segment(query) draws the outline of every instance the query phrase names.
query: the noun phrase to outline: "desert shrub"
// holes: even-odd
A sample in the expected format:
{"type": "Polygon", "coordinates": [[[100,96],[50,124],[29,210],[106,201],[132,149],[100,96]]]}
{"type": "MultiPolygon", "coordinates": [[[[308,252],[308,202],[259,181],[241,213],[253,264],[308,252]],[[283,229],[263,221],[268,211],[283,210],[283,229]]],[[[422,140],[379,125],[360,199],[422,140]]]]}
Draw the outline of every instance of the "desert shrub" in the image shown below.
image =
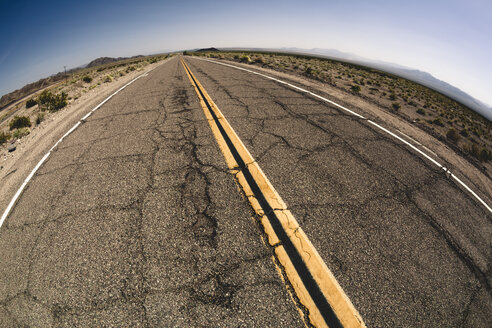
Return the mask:
{"type": "Polygon", "coordinates": [[[482,162],[487,162],[492,160],[492,152],[483,147],[482,148],[480,147],[476,144],[472,144],[470,145],[465,145],[464,148],[470,155],[476,158],[482,162]]]}
{"type": "Polygon", "coordinates": [[[483,147],[480,151],[478,159],[483,162],[486,162],[492,160],[492,152],[484,148],[483,147]]]}
{"type": "Polygon", "coordinates": [[[421,115],[425,116],[426,114],[425,110],[421,108],[418,108],[416,112],[421,115]]]}
{"type": "Polygon", "coordinates": [[[351,85],[351,90],[356,93],[359,93],[361,91],[361,87],[358,85],[351,85]]]}
{"type": "Polygon", "coordinates": [[[459,141],[460,137],[459,133],[454,128],[450,128],[447,132],[446,135],[447,139],[456,144],[459,141]]]}
{"type": "Polygon", "coordinates": [[[67,99],[67,93],[63,92],[62,93],[54,96],[52,101],[50,105],[49,111],[57,111],[62,108],[66,106],[68,104],[67,99]]]}
{"type": "Polygon", "coordinates": [[[31,123],[29,117],[25,116],[14,116],[14,118],[10,121],[9,126],[10,130],[18,129],[21,128],[26,127],[30,127],[31,125],[31,123]]]}
{"type": "Polygon", "coordinates": [[[45,114],[43,113],[39,113],[36,118],[36,125],[39,125],[44,119],[45,118],[45,114]]]}
{"type": "Polygon", "coordinates": [[[469,134],[467,130],[465,129],[464,129],[460,131],[460,135],[466,138],[470,135],[469,134]]]}
{"type": "Polygon", "coordinates": [[[390,93],[389,99],[394,101],[395,100],[398,98],[396,96],[393,92],[391,95],[390,93]]]}
{"type": "Polygon", "coordinates": [[[46,90],[41,93],[41,94],[38,99],[38,103],[40,104],[41,110],[45,111],[46,110],[50,111],[51,112],[57,111],[66,106],[67,104],[67,93],[63,92],[61,94],[55,95],[50,92],[51,91],[46,90]]]}
{"type": "Polygon", "coordinates": [[[401,106],[398,102],[394,102],[393,104],[392,102],[392,109],[396,111],[398,111],[401,107],[401,106]]]}
{"type": "Polygon", "coordinates": [[[29,128],[25,127],[24,128],[20,128],[15,130],[13,134],[13,137],[17,139],[19,139],[23,137],[28,135],[30,132],[29,128]]]}
{"type": "Polygon", "coordinates": [[[443,121],[439,118],[437,118],[431,121],[432,124],[437,125],[443,127],[444,125],[443,121]]]}
{"type": "Polygon", "coordinates": [[[253,62],[252,61],[251,58],[247,55],[242,55],[240,58],[240,62],[249,63],[253,62]]]}
{"type": "Polygon", "coordinates": [[[135,66],[132,65],[130,66],[126,69],[126,73],[128,73],[132,71],[135,71],[136,70],[135,66]]]}
{"type": "Polygon", "coordinates": [[[104,80],[105,83],[109,83],[113,81],[113,79],[111,75],[107,75],[105,79],[104,80]]]}
{"type": "Polygon", "coordinates": [[[11,137],[10,133],[2,131],[0,133],[0,144],[6,143],[10,138],[11,137]]]}
{"type": "Polygon", "coordinates": [[[31,99],[27,100],[26,104],[26,108],[30,108],[36,105],[37,103],[37,101],[33,98],[29,98],[31,99]]]}
{"type": "Polygon", "coordinates": [[[93,78],[87,75],[83,77],[82,79],[85,83],[89,83],[92,82],[93,78]]]}
{"type": "Polygon", "coordinates": [[[122,76],[126,75],[125,74],[125,72],[123,71],[119,71],[119,75],[122,76]]]}
{"type": "Polygon", "coordinates": [[[255,58],[254,62],[260,64],[264,64],[265,62],[265,60],[263,56],[259,56],[255,58]]]}

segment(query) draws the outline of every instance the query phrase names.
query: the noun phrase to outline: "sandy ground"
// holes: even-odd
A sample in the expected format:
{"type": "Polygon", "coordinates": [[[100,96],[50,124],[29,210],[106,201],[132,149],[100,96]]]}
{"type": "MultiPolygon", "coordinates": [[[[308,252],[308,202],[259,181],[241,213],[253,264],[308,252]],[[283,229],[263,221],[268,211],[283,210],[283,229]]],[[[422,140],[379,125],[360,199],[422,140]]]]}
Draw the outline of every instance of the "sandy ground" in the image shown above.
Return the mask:
{"type": "MultiPolygon", "coordinates": [[[[7,151],[7,143],[0,147],[0,207],[2,214],[13,196],[34,167],[60,137],[64,135],[71,127],[87,113],[115,91],[136,77],[166,62],[168,59],[152,64],[147,65],[143,69],[133,71],[119,78],[111,83],[103,83],[99,86],[83,94],[79,98],[74,101],[70,102],[68,106],[57,112],[47,115],[46,118],[40,125],[32,127],[30,134],[20,139],[15,142],[16,150],[12,152],[7,151]]],[[[27,111],[24,105],[15,115],[23,115],[27,111]]],[[[2,122],[2,127],[7,124],[8,120],[2,122]]],[[[25,98],[26,99],[31,97],[32,95],[25,98]]]]}
{"type": "Polygon", "coordinates": [[[322,95],[329,99],[349,108],[382,125],[419,148],[443,165],[448,168],[483,199],[490,207],[492,204],[492,180],[478,168],[462,157],[449,147],[417,126],[393,114],[371,102],[355,96],[350,93],[324,83],[298,76],[281,72],[266,68],[224,60],[219,61],[242,67],[260,72],[283,80],[292,82],[293,84],[305,86],[308,90],[322,95]]]}

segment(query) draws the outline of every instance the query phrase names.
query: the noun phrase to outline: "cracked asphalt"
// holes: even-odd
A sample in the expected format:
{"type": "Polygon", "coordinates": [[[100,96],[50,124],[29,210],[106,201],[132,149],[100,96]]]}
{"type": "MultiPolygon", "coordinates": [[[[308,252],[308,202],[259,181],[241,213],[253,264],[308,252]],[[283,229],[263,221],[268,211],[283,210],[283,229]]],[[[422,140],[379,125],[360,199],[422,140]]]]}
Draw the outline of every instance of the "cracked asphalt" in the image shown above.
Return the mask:
{"type": "MultiPolygon", "coordinates": [[[[178,59],[174,58],[134,83],[108,101],[57,147],[29,184],[0,230],[0,327],[305,327],[272,260],[273,250],[262,243],[261,230],[227,167],[192,87],[178,59]]],[[[186,57],[189,67],[223,113],[288,206],[369,327],[490,327],[492,314],[492,217],[481,206],[443,173],[397,141],[383,134],[362,120],[346,114],[329,105],[277,83],[246,72],[186,57]]]]}
{"type": "Polygon", "coordinates": [[[0,327],[11,327],[303,327],[300,316],[286,289],[272,260],[273,251],[262,243],[259,230],[227,167],[206,120],[195,93],[177,59],[159,67],[148,76],[140,79],[110,100],[62,142],[31,181],[0,232],[0,327]]]}

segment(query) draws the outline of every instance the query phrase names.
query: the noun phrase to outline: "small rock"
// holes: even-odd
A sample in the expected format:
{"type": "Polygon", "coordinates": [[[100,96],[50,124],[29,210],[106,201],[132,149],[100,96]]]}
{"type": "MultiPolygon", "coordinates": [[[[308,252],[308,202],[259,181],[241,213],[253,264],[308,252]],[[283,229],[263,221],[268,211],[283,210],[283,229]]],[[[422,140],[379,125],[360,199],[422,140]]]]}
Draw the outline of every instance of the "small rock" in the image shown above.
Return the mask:
{"type": "Polygon", "coordinates": [[[16,145],[14,144],[10,144],[7,148],[8,152],[12,152],[16,150],[16,145]]]}

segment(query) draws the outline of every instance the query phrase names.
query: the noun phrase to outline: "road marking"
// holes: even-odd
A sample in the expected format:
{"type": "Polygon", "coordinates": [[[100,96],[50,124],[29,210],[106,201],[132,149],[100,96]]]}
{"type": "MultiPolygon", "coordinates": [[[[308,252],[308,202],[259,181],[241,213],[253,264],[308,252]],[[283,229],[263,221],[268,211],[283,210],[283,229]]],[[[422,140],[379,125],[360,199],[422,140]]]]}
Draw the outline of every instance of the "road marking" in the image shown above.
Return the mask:
{"type": "Polygon", "coordinates": [[[412,144],[378,124],[351,110],[333,101],[297,86],[287,82],[278,79],[255,71],[229,64],[223,63],[208,59],[196,58],[197,59],[217,64],[248,72],[275,81],[279,83],[308,94],[316,98],[320,99],[341,109],[359,118],[364,120],[381,130],[404,143],[427,159],[432,163],[443,170],[466,190],[477,200],[492,214],[492,207],[485,202],[482,198],[447,168],[418,148],[412,144]]]}
{"type": "Polygon", "coordinates": [[[298,223],[259,166],[216,105],[195,77],[186,63],[182,59],[182,64],[197,94],[202,108],[231,173],[235,175],[250,204],[255,211],[268,237],[268,243],[274,248],[276,256],[292,286],[300,302],[308,311],[309,322],[317,327],[366,327],[362,319],[298,223]]]}
{"type": "Polygon", "coordinates": [[[159,66],[156,66],[147,72],[140,75],[135,78],[120,88],[100,103],[83,117],[69,130],[56,142],[37,164],[28,176],[24,181],[13,197],[2,215],[0,219],[0,229],[8,216],[13,207],[25,188],[28,183],[37,171],[50,155],[53,150],[60,144],[63,139],[72,133],[76,129],[91,115],[110,99],[118,93],[134,82],[140,78],[149,75],[147,74],[159,66]]]}

